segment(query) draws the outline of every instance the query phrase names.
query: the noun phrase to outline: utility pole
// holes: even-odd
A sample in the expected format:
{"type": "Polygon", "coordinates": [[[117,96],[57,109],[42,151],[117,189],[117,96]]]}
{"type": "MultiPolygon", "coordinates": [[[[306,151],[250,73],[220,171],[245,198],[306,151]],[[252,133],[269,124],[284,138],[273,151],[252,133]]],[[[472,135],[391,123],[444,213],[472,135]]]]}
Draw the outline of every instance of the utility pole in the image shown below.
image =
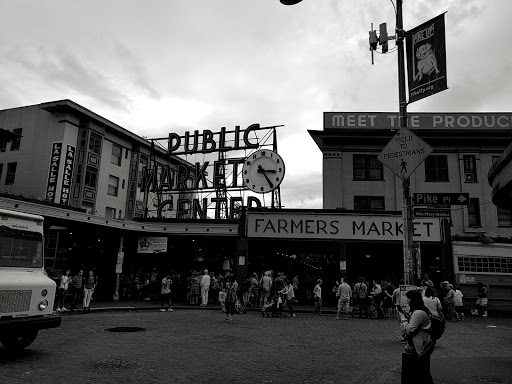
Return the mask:
{"type": "MultiPolygon", "coordinates": [[[[410,186],[410,177],[402,179],[402,213],[404,228],[403,250],[404,254],[404,279],[407,284],[414,284],[414,272],[417,260],[413,260],[414,256],[413,245],[413,235],[412,214],[410,186]]],[[[399,128],[407,128],[407,112],[406,91],[404,42],[405,34],[403,27],[402,6],[403,0],[397,0],[396,13],[396,41],[398,53],[398,72],[399,94],[399,128]]]]}
{"type": "MultiPolygon", "coordinates": [[[[373,65],[373,51],[377,50],[377,45],[382,45],[382,53],[388,52],[388,40],[396,38],[396,42],[398,54],[398,78],[399,100],[399,130],[407,128],[407,112],[406,89],[405,59],[404,46],[405,32],[403,29],[402,6],[403,0],[397,0],[396,11],[396,37],[392,36],[388,37],[385,23],[380,25],[380,36],[377,36],[377,32],[373,28],[373,22],[369,34],[369,41],[373,65]]],[[[414,273],[416,266],[413,238],[412,209],[410,186],[410,175],[400,175],[402,182],[402,213],[404,234],[403,243],[403,255],[404,277],[406,284],[414,284],[414,273]]]]}

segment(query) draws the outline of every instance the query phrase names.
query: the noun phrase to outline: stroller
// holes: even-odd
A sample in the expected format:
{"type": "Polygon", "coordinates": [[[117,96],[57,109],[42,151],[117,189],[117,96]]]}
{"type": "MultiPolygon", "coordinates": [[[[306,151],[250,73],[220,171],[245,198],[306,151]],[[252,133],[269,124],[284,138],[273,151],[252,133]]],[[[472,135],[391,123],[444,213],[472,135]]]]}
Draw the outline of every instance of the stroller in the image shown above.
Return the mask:
{"type": "Polygon", "coordinates": [[[269,317],[276,318],[281,317],[281,308],[283,301],[281,295],[277,294],[271,298],[270,302],[269,302],[262,307],[262,317],[269,317]]]}

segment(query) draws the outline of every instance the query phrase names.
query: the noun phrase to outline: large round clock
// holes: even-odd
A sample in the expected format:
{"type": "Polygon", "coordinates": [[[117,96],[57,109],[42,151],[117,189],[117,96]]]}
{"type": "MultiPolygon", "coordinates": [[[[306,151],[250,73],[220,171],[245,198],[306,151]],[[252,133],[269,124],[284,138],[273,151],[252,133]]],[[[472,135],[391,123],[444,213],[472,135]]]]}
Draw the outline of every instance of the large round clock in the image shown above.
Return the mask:
{"type": "Polygon", "coordinates": [[[247,157],[245,160],[242,173],[245,186],[255,192],[260,193],[267,193],[277,188],[281,183],[284,177],[285,171],[285,165],[282,158],[275,152],[268,150],[259,150],[247,157]]]}

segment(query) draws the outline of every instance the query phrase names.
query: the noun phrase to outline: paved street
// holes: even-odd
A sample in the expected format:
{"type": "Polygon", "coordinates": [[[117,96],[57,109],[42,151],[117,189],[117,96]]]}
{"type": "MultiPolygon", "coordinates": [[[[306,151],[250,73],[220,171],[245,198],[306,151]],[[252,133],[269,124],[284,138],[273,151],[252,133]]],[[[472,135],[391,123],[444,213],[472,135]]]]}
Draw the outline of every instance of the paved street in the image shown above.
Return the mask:
{"type": "MultiPolygon", "coordinates": [[[[243,315],[235,315],[235,323],[225,322],[218,310],[177,309],[173,312],[159,312],[155,310],[65,314],[60,328],[41,332],[34,344],[18,356],[10,356],[0,347],[0,383],[161,383],[399,383],[402,346],[399,341],[398,325],[395,320],[380,320],[352,319],[338,322],[333,315],[316,316],[310,313],[300,313],[297,318],[263,318],[256,310],[243,315]],[[106,332],[111,327],[143,327],[145,331],[126,333],[106,332]]],[[[462,322],[448,324],[448,329],[436,348],[431,362],[436,383],[453,383],[512,382],[512,319],[472,318],[462,322]]]]}

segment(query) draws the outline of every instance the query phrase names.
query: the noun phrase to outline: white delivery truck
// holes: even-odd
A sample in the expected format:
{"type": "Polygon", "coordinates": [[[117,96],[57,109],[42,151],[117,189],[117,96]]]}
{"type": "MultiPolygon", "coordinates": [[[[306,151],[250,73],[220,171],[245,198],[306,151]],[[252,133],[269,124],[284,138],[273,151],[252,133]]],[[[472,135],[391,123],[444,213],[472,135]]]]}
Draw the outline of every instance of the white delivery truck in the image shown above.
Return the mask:
{"type": "Polygon", "coordinates": [[[61,325],[61,317],[53,314],[53,307],[56,290],[56,283],[46,275],[43,262],[43,217],[35,215],[0,209],[0,342],[6,349],[20,350],[30,345],[36,338],[39,330],[57,327],[61,325]]]}

